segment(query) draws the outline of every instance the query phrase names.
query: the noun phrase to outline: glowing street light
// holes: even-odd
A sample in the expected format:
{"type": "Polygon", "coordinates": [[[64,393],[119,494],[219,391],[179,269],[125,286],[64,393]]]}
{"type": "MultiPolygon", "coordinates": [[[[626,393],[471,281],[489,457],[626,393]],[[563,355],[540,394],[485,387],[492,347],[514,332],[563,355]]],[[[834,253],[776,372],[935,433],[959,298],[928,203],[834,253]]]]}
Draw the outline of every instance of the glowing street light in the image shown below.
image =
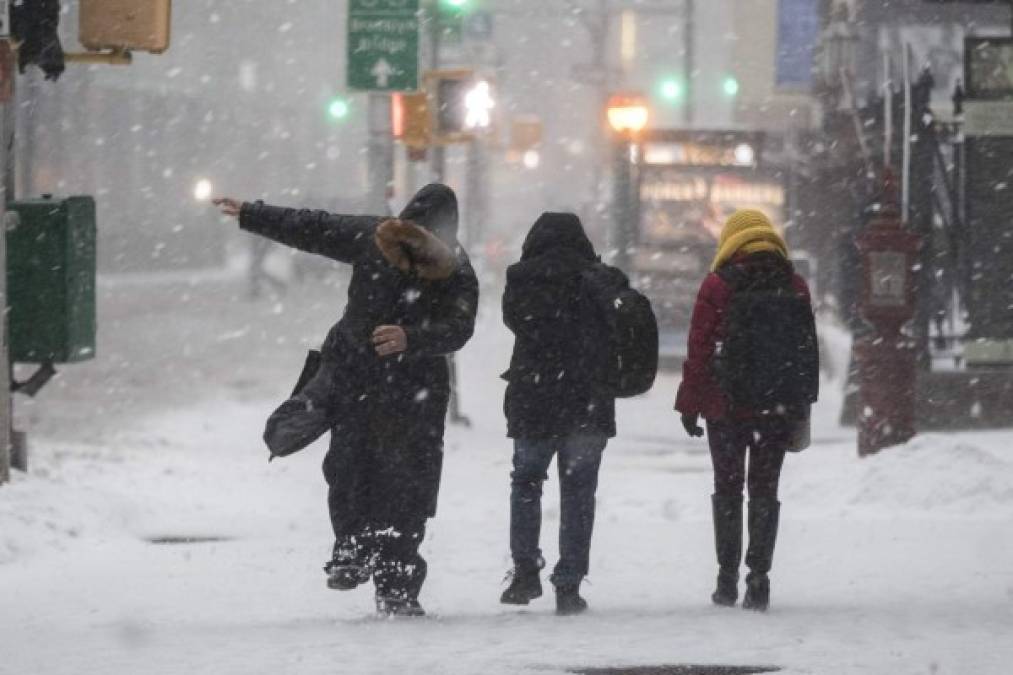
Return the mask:
{"type": "Polygon", "coordinates": [[[637,161],[637,135],[647,127],[650,111],[645,97],[633,94],[616,94],[609,98],[606,111],[609,123],[616,133],[615,144],[615,162],[613,207],[616,247],[618,252],[615,261],[617,266],[628,271],[631,261],[631,250],[636,240],[635,205],[634,187],[632,175],[632,163],[637,161]]]}
{"type": "Polygon", "coordinates": [[[213,186],[210,180],[204,179],[200,179],[195,183],[193,193],[194,199],[200,202],[208,201],[211,197],[213,193],[213,186]]]}
{"type": "Polygon", "coordinates": [[[608,100],[607,111],[608,122],[617,133],[631,135],[636,135],[646,127],[649,119],[649,108],[647,102],[642,96],[636,95],[621,94],[613,96],[608,100]]]}
{"type": "Polygon", "coordinates": [[[327,112],[329,117],[335,120],[341,120],[347,117],[350,111],[350,107],[348,102],[341,98],[334,98],[328,103],[327,112]]]}
{"type": "Polygon", "coordinates": [[[728,76],[723,80],[722,87],[725,94],[730,97],[734,97],[739,93],[740,87],[739,81],[734,76],[728,76]]]}
{"type": "Polygon", "coordinates": [[[684,88],[681,81],[675,78],[666,78],[659,84],[659,92],[662,98],[669,102],[675,103],[682,99],[684,95],[684,88]]]}
{"type": "Polygon", "coordinates": [[[483,80],[476,82],[473,88],[466,92],[464,97],[465,113],[465,127],[469,129],[488,128],[491,124],[491,112],[495,106],[495,102],[492,96],[489,82],[483,80]]]}

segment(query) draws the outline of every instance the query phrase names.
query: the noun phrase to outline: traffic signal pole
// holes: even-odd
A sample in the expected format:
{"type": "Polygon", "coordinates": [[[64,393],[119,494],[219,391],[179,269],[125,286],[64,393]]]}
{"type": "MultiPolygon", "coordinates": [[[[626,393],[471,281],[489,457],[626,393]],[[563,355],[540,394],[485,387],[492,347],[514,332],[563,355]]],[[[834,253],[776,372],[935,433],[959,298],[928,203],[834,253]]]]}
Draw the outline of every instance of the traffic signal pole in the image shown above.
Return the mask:
{"type": "MultiPolygon", "coordinates": [[[[439,0],[434,0],[425,7],[429,13],[427,23],[429,42],[429,64],[432,71],[438,70],[440,66],[440,56],[442,27],[439,20],[439,8],[436,4],[439,0]]],[[[455,356],[452,354],[447,357],[450,381],[449,420],[451,424],[467,427],[471,426],[471,420],[462,413],[460,404],[459,383],[455,356]]],[[[445,145],[437,141],[431,148],[432,157],[431,162],[431,168],[434,182],[445,183],[446,165],[445,145]]]]}
{"type": "Polygon", "coordinates": [[[368,191],[369,207],[373,213],[388,214],[388,191],[394,180],[394,148],[391,124],[391,95],[384,93],[370,93],[368,107],[368,126],[369,130],[368,145],[368,174],[369,182],[368,191]]]}
{"type": "Polygon", "coordinates": [[[6,243],[7,215],[6,204],[14,195],[14,126],[16,119],[14,96],[14,82],[15,76],[14,51],[8,30],[8,16],[4,13],[0,18],[0,70],[7,82],[0,82],[0,88],[10,95],[0,98],[0,228],[0,283],[0,378],[4,378],[0,385],[0,484],[8,482],[10,478],[12,447],[12,404],[11,389],[12,373],[9,354],[6,243]]]}

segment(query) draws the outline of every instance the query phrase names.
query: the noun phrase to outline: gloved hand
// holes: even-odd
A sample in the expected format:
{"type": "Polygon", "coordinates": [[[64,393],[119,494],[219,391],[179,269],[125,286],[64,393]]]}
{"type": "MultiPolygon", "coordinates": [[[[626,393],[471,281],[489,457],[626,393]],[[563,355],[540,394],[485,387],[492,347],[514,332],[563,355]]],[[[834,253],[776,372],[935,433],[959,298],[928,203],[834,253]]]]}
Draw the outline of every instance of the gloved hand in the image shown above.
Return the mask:
{"type": "Polygon", "coordinates": [[[699,424],[699,413],[693,414],[682,414],[681,419],[682,424],[688,435],[692,437],[701,437],[704,435],[704,431],[699,424]]]}

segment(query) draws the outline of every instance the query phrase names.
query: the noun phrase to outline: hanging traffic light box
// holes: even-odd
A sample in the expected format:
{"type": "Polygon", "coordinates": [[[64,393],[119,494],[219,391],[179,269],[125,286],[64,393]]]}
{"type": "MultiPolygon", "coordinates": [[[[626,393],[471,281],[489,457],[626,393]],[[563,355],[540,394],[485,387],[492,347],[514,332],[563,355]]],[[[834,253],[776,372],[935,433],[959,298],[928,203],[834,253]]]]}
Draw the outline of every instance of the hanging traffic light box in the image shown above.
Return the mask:
{"type": "Polygon", "coordinates": [[[79,40],[88,50],[140,51],[160,54],[169,48],[171,28],[171,0],[80,0],[79,31],[79,40]]]}
{"type": "Polygon", "coordinates": [[[477,78],[472,69],[430,71],[425,77],[433,135],[433,143],[440,144],[467,142],[492,126],[492,113],[495,107],[495,99],[492,86],[488,80],[477,78]]]}

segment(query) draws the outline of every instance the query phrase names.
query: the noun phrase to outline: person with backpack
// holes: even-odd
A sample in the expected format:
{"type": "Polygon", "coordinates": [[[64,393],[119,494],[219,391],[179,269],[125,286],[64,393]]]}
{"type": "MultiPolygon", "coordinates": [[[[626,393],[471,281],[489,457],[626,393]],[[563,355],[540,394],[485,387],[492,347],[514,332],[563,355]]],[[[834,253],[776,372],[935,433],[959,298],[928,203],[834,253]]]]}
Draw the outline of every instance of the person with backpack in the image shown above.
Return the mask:
{"type": "MultiPolygon", "coordinates": [[[[578,589],[589,568],[589,555],[595,512],[595,496],[600,465],[608,439],[616,435],[614,398],[619,394],[612,364],[610,317],[600,307],[627,297],[630,310],[643,312],[643,306],[620,271],[600,263],[578,217],[569,213],[542,213],[525,238],[520,261],[508,268],[503,303],[504,324],[516,335],[509,369],[502,377],[508,382],[504,406],[509,435],[514,441],[511,499],[510,545],[513,562],[509,585],[501,595],[502,604],[525,605],[542,595],[540,572],[545,563],[539,548],[542,486],[553,456],[557,457],[561,494],[559,545],[560,557],[550,579],[556,591],[556,612],[561,615],[579,614],[588,608],[578,589]]],[[[654,364],[643,366],[650,374],[628,371],[625,386],[632,389],[649,389],[657,364],[657,334],[654,323],[654,364]]],[[[646,352],[650,354],[650,325],[646,331],[646,352]]]]}
{"type": "Polygon", "coordinates": [[[742,559],[743,489],[748,484],[748,545],[744,561],[749,569],[742,607],[765,612],[769,604],[769,579],[779,522],[778,484],[786,451],[801,449],[798,430],[808,428],[809,407],[817,399],[819,366],[815,324],[808,287],[789,262],[787,245],[765,214],[755,210],[739,210],[728,219],[720,236],[717,255],[698,293],[689,331],[687,356],[675,406],[690,437],[704,436],[698,420],[705,419],[714,473],[712,508],[719,573],[712,601],[720,606],[734,606],[738,598],[739,567],[742,559]]]}
{"type": "Polygon", "coordinates": [[[477,279],[465,251],[457,241],[458,211],[456,194],[443,184],[430,184],[417,193],[397,218],[332,214],[322,211],[299,210],[225,198],[214,200],[225,215],[236,216],[244,230],[299,249],[353,265],[343,316],[328,334],[317,358],[311,359],[293,395],[269,419],[265,437],[274,457],[297,452],[330,428],[332,441],[322,467],[329,487],[328,508],[335,539],[331,557],[324,568],[329,589],[350,590],[372,579],[375,586],[377,612],[389,616],[423,616],[418,598],[428,567],[419,552],[428,518],[435,515],[441,475],[445,422],[451,392],[447,356],[462,348],[473,335],[479,293],[477,279]]]}

